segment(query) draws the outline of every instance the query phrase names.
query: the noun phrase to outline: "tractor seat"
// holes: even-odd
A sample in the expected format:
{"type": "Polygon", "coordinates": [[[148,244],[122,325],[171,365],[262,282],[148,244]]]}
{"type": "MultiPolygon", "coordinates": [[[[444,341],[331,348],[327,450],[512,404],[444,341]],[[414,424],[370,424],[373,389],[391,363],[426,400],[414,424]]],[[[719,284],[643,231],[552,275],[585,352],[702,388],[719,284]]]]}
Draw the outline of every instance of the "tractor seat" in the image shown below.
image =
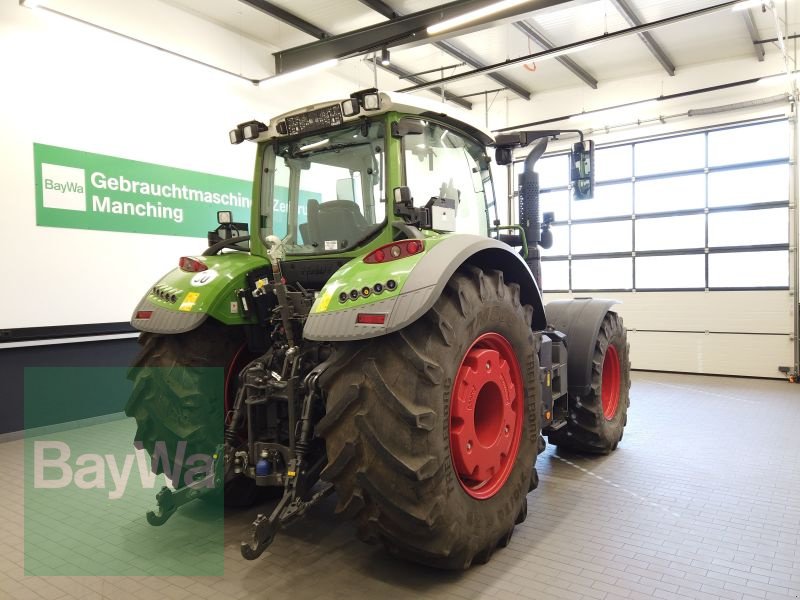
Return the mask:
{"type": "Polygon", "coordinates": [[[325,247],[325,242],[337,241],[337,249],[350,245],[363,236],[369,227],[368,223],[355,202],[348,200],[336,200],[320,203],[314,199],[310,199],[307,204],[308,220],[306,224],[300,226],[303,242],[324,249],[331,249],[325,247]]]}

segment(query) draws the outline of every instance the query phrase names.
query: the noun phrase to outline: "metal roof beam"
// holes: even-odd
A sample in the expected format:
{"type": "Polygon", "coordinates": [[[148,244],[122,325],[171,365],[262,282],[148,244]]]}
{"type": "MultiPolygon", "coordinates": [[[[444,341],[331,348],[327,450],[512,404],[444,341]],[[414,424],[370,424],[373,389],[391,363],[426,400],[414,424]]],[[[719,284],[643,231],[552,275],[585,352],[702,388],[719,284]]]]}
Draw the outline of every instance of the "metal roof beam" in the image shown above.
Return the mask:
{"type": "Polygon", "coordinates": [[[381,0],[360,0],[360,2],[374,11],[379,13],[388,19],[393,19],[402,16],[396,12],[387,4],[381,0]]]}
{"type": "Polygon", "coordinates": [[[651,22],[573,42],[556,48],[514,58],[480,68],[431,81],[427,83],[398,90],[402,92],[411,92],[429,88],[435,85],[442,85],[501,70],[514,65],[541,59],[552,58],[580,50],[585,49],[601,42],[606,42],[628,36],[650,31],[657,28],[727,9],[741,2],[743,0],[727,0],[714,5],[667,17],[651,22]]]}
{"type": "Polygon", "coordinates": [[[317,39],[322,39],[330,36],[322,29],[289,12],[284,9],[265,0],[239,0],[242,2],[251,6],[256,9],[297,29],[317,39]]]}
{"type": "MultiPolygon", "coordinates": [[[[445,41],[435,42],[435,46],[441,49],[454,57],[459,59],[475,68],[485,67],[485,63],[477,59],[460,49],[450,42],[445,41]]],[[[491,73],[487,76],[525,100],[530,100],[531,96],[530,92],[516,83],[501,74],[495,73],[491,73]]]]}
{"type": "Polygon", "coordinates": [[[746,9],[741,13],[753,45],[757,60],[762,63],[765,59],[765,51],[764,46],[758,43],[759,37],[757,28],[750,9],[746,9]]]}
{"type": "MultiPolygon", "coordinates": [[[[555,59],[564,66],[590,87],[597,90],[598,84],[597,80],[571,58],[566,56],[559,56],[555,59]]],[[[554,49],[555,45],[551,42],[541,33],[526,22],[521,21],[513,24],[514,26],[539,45],[546,50],[554,49]]]]}
{"type": "MultiPolygon", "coordinates": [[[[279,20],[318,39],[325,39],[331,37],[328,32],[311,24],[264,0],[239,0],[254,7],[279,20]]],[[[417,84],[421,84],[425,83],[423,79],[416,77],[408,77],[409,73],[401,68],[394,65],[384,66],[377,62],[379,67],[401,77],[405,77],[417,84]]],[[[472,109],[472,103],[446,91],[444,94],[445,99],[466,109],[472,109]]],[[[429,90],[433,93],[441,95],[441,89],[436,87],[429,90]]],[[[380,0],[371,0],[375,2],[380,2],[380,0]]]]}
{"type": "MultiPolygon", "coordinates": [[[[494,4],[494,0],[455,0],[450,3],[402,16],[380,23],[274,53],[277,74],[295,70],[334,58],[343,59],[365,54],[384,48],[432,43],[451,37],[477,31],[502,23],[517,19],[520,15],[573,2],[576,0],[525,0],[497,12],[472,21],[468,24],[433,35],[427,32],[428,27],[475,10],[494,4]]],[[[265,0],[246,0],[252,2],[265,0]]]]}
{"type": "MultiPolygon", "coordinates": [[[[444,40],[435,43],[434,45],[454,57],[477,68],[485,66],[484,63],[463,51],[453,44],[444,40]]],[[[403,16],[382,0],[359,0],[365,5],[389,19],[394,19],[403,16]]],[[[504,87],[509,89],[522,98],[526,100],[530,100],[531,96],[530,92],[521,86],[500,74],[491,74],[488,76],[504,87]]]]}
{"type": "MultiPolygon", "coordinates": [[[[665,52],[649,32],[643,32],[639,34],[641,40],[670,76],[674,76],[675,72],[675,67],[665,52]]],[[[628,4],[626,0],[611,0],[618,11],[632,27],[639,26],[643,23],[628,4]]]]}

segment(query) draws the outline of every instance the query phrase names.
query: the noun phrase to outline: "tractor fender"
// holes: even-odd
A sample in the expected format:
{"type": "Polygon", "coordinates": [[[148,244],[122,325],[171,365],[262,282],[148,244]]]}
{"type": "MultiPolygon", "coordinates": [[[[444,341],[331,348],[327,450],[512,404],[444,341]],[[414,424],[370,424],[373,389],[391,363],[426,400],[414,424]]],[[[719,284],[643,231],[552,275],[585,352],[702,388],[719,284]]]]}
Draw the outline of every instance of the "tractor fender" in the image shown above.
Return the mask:
{"type": "Polygon", "coordinates": [[[312,312],[306,322],[303,334],[306,339],[313,340],[347,341],[375,338],[404,328],[424,315],[436,302],[450,278],[462,265],[470,264],[486,270],[494,269],[502,271],[506,282],[520,285],[520,301],[533,307],[532,329],[537,330],[545,329],[546,321],[541,294],[528,266],[511,247],[495,239],[469,234],[458,234],[445,238],[428,250],[411,271],[398,295],[369,305],[368,309],[354,308],[329,312],[312,312]],[[356,314],[365,310],[371,313],[385,313],[387,317],[383,325],[364,325],[356,322],[356,314]]]}
{"type": "Polygon", "coordinates": [[[570,394],[581,396],[589,392],[592,380],[592,359],[601,324],[609,309],[619,301],[607,299],[577,298],[570,300],[561,300],[548,303],[545,308],[548,326],[565,334],[568,353],[568,390],[570,394]]]}
{"type": "Polygon", "coordinates": [[[206,271],[187,272],[177,268],[167,273],[146,292],[134,310],[131,319],[131,325],[140,331],[161,334],[180,334],[196,329],[210,316],[225,325],[245,325],[253,321],[239,310],[237,291],[248,286],[245,276],[252,271],[265,268],[268,264],[265,259],[242,252],[233,252],[216,255],[190,257],[205,265],[206,271]]]}

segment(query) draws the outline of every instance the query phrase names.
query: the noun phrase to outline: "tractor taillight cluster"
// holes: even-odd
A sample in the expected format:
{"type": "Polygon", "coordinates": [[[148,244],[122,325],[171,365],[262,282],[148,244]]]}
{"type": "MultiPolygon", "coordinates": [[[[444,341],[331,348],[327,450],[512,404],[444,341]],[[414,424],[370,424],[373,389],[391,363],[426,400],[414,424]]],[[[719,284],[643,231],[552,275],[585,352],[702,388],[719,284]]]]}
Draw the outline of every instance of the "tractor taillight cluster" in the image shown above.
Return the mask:
{"type": "Polygon", "coordinates": [[[206,264],[191,257],[184,256],[180,258],[179,263],[179,268],[186,272],[199,272],[207,270],[208,268],[206,264]]]}
{"type": "Polygon", "coordinates": [[[385,245],[377,249],[370,253],[363,259],[365,263],[370,264],[383,263],[419,254],[424,248],[424,240],[411,239],[409,240],[403,240],[385,245]]]}

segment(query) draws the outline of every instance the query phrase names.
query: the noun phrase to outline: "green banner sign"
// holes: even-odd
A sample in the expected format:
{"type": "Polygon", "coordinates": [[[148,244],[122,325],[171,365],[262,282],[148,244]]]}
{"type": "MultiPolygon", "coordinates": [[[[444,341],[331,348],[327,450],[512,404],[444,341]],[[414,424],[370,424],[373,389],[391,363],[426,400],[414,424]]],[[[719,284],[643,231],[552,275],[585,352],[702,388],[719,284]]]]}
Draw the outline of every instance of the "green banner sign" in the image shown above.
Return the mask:
{"type": "Polygon", "coordinates": [[[205,237],[207,231],[216,227],[216,211],[231,210],[236,222],[249,222],[252,188],[252,183],[248,181],[41,144],[34,144],[36,191],[36,224],[42,226],[195,237],[205,237]]]}

